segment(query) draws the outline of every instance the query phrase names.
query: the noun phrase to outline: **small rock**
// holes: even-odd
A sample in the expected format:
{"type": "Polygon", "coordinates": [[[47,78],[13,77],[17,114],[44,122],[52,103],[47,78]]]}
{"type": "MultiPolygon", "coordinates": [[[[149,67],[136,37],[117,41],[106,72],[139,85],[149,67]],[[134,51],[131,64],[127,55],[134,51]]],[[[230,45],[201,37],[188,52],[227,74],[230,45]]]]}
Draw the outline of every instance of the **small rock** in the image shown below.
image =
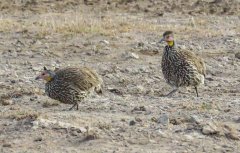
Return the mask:
{"type": "Polygon", "coordinates": [[[199,116],[194,115],[190,116],[190,120],[191,122],[195,122],[195,123],[199,124],[203,121],[198,117],[199,116]]]}
{"type": "Polygon", "coordinates": [[[36,142],[39,141],[42,141],[42,137],[39,137],[33,140],[36,142]]]}
{"type": "Polygon", "coordinates": [[[124,122],[127,120],[124,118],[122,118],[121,121],[124,122]]]}
{"type": "Polygon", "coordinates": [[[11,147],[12,145],[8,143],[6,143],[1,146],[3,147],[11,147]]]}
{"type": "Polygon", "coordinates": [[[230,133],[226,133],[225,136],[230,139],[235,140],[240,140],[240,136],[237,136],[239,135],[235,132],[228,132],[230,133]]]}
{"type": "Polygon", "coordinates": [[[237,116],[233,117],[234,122],[239,123],[240,123],[240,116],[237,116]]]}
{"type": "Polygon", "coordinates": [[[130,90],[132,90],[129,92],[136,94],[140,94],[145,92],[145,88],[141,85],[136,85],[138,86],[135,86],[129,89],[130,90]]]}
{"type": "Polygon", "coordinates": [[[188,141],[192,141],[194,138],[190,135],[184,135],[184,136],[187,142],[188,141]]]}
{"type": "Polygon", "coordinates": [[[157,119],[154,117],[152,117],[151,120],[152,122],[156,122],[157,124],[157,119]]]}
{"type": "Polygon", "coordinates": [[[215,123],[211,122],[207,123],[204,127],[203,125],[202,132],[202,133],[206,135],[215,134],[219,133],[219,131],[215,123]]]}
{"type": "Polygon", "coordinates": [[[41,66],[42,67],[38,66],[40,67],[33,67],[31,68],[35,71],[40,71],[44,68],[41,66]]]}
{"type": "Polygon", "coordinates": [[[123,57],[127,59],[133,58],[134,59],[139,59],[139,55],[135,53],[129,52],[127,52],[123,54],[123,57]]]}
{"type": "Polygon", "coordinates": [[[71,136],[78,136],[78,132],[76,131],[71,131],[71,136]]]}
{"type": "Polygon", "coordinates": [[[240,52],[239,52],[235,54],[235,58],[236,58],[240,59],[240,52]]]}
{"type": "Polygon", "coordinates": [[[179,125],[185,122],[185,119],[181,117],[175,117],[177,118],[172,118],[170,119],[170,123],[174,125],[179,125]]]}
{"type": "Polygon", "coordinates": [[[123,92],[118,89],[109,87],[108,89],[109,91],[118,95],[123,95],[123,92]]]}
{"type": "Polygon", "coordinates": [[[132,119],[129,123],[130,126],[132,126],[136,124],[137,123],[133,120],[132,119]]]}
{"type": "Polygon", "coordinates": [[[105,40],[101,40],[100,43],[103,43],[107,45],[109,44],[109,41],[105,40]]]}
{"type": "Polygon", "coordinates": [[[163,114],[159,117],[158,122],[159,123],[163,125],[168,125],[169,123],[169,116],[167,114],[163,114]]]}
{"type": "Polygon", "coordinates": [[[30,101],[34,101],[38,99],[38,97],[36,96],[32,96],[34,97],[30,97],[30,101]]]}
{"type": "Polygon", "coordinates": [[[133,107],[135,108],[130,112],[139,111],[146,111],[146,110],[145,106],[141,106],[137,107],[133,107]]]}
{"type": "Polygon", "coordinates": [[[12,84],[16,83],[16,80],[12,80],[10,81],[12,84]]]}
{"type": "Polygon", "coordinates": [[[159,129],[158,131],[158,135],[163,138],[167,138],[168,137],[167,133],[166,133],[159,129]]]}
{"type": "Polygon", "coordinates": [[[142,122],[142,119],[138,117],[135,117],[135,121],[140,122],[142,122]]]}
{"type": "Polygon", "coordinates": [[[193,132],[192,134],[194,138],[203,139],[205,139],[205,136],[198,132],[193,132]]]}
{"type": "Polygon", "coordinates": [[[13,103],[13,101],[9,99],[8,100],[4,100],[2,101],[2,105],[7,106],[8,105],[12,105],[13,103]]]}
{"type": "Polygon", "coordinates": [[[130,54],[132,58],[139,59],[139,55],[136,54],[136,53],[132,53],[130,54]]]}
{"type": "Polygon", "coordinates": [[[144,43],[143,42],[139,42],[138,45],[138,47],[143,47],[144,45],[144,43]]]}
{"type": "Polygon", "coordinates": [[[231,111],[231,109],[229,108],[222,110],[226,113],[231,111]]]}

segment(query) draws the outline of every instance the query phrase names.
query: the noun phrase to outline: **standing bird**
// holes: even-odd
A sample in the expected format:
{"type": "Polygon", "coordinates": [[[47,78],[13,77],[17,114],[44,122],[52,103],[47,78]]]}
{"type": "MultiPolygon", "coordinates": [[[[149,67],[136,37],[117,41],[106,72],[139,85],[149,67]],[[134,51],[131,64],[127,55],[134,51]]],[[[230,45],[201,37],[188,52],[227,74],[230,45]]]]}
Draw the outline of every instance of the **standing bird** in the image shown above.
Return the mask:
{"type": "Polygon", "coordinates": [[[160,41],[160,42],[164,41],[168,44],[165,46],[162,58],[162,72],[167,83],[174,88],[171,92],[164,96],[170,96],[177,91],[179,87],[193,86],[195,89],[198,98],[198,92],[197,88],[200,84],[204,84],[204,81],[206,73],[206,68],[203,59],[197,56],[193,53],[188,51],[181,51],[177,49],[174,40],[173,32],[171,31],[167,31],[163,33],[163,37],[160,41]]]}
{"type": "Polygon", "coordinates": [[[83,101],[94,89],[97,94],[102,94],[102,80],[97,73],[92,70],[91,69],[86,67],[78,68],[68,67],[63,69],[59,69],[55,71],[48,70],[45,66],[43,71],[40,75],[35,78],[37,79],[35,80],[42,79],[46,81],[45,87],[45,91],[47,95],[51,98],[67,104],[73,104],[73,105],[69,110],[73,109],[76,105],[76,109],[78,110],[78,103],[82,101],[83,101]]]}

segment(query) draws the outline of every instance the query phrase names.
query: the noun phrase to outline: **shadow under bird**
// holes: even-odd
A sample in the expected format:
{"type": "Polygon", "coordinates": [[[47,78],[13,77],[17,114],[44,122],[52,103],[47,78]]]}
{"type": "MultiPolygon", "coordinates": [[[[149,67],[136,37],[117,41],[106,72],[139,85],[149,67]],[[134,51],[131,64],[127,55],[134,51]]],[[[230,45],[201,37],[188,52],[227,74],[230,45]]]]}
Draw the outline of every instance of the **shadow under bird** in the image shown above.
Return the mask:
{"type": "Polygon", "coordinates": [[[160,41],[160,42],[165,41],[167,44],[164,49],[163,55],[162,58],[162,72],[167,83],[174,88],[171,92],[164,96],[170,96],[176,92],[177,90],[178,92],[179,87],[185,87],[190,86],[194,87],[198,98],[198,95],[199,97],[197,88],[200,84],[204,84],[205,77],[206,73],[206,68],[203,59],[195,55],[194,53],[187,51],[178,50],[176,47],[175,41],[174,40],[174,36],[172,31],[167,31],[163,33],[163,37],[160,41]]]}
{"type": "Polygon", "coordinates": [[[59,69],[55,71],[49,70],[45,67],[44,68],[44,69],[39,76],[36,77],[36,81],[37,80],[41,79],[46,81],[45,88],[45,93],[51,98],[59,101],[66,104],[73,104],[73,105],[69,110],[73,109],[75,106],[78,111],[78,106],[79,102],[83,101],[90,93],[94,91],[99,94],[102,94],[102,84],[103,82],[99,75],[96,72],[89,68],[85,67],[78,68],[74,67],[69,67],[61,69],[59,69]]]}

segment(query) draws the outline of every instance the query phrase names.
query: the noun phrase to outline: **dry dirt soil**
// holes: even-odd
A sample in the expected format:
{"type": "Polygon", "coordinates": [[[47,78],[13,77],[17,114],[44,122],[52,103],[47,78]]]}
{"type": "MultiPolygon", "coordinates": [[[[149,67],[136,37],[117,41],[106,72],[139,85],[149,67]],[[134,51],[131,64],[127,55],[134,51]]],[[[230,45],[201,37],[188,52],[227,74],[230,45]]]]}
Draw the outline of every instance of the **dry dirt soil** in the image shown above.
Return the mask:
{"type": "Polygon", "coordinates": [[[240,25],[240,0],[234,0],[132,0],[114,0],[110,1],[100,0],[11,0],[0,0],[1,11],[0,26],[0,125],[0,153],[32,153],[37,152],[56,153],[60,152],[77,153],[176,153],[205,152],[209,153],[220,152],[240,152],[240,25]],[[47,97],[44,93],[44,82],[34,80],[44,66],[52,69],[70,66],[87,66],[96,70],[102,77],[104,81],[104,92],[103,96],[93,95],[80,104],[80,110],[67,111],[72,106],[59,103],[47,97]],[[173,96],[168,98],[160,96],[169,92],[171,88],[166,84],[161,71],[161,59],[164,43],[159,44],[162,33],[167,30],[174,30],[178,49],[189,50],[204,58],[207,68],[207,73],[205,84],[199,88],[200,97],[196,97],[193,88],[183,88],[173,96]]]}

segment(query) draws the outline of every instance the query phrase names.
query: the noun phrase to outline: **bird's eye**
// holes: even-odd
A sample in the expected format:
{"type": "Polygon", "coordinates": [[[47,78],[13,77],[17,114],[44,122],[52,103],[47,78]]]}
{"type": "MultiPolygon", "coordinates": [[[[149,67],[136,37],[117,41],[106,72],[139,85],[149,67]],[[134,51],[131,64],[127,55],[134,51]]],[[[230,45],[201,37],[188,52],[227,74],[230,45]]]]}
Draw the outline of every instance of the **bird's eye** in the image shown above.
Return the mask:
{"type": "Polygon", "coordinates": [[[42,73],[42,75],[46,75],[46,73],[42,73]]]}

